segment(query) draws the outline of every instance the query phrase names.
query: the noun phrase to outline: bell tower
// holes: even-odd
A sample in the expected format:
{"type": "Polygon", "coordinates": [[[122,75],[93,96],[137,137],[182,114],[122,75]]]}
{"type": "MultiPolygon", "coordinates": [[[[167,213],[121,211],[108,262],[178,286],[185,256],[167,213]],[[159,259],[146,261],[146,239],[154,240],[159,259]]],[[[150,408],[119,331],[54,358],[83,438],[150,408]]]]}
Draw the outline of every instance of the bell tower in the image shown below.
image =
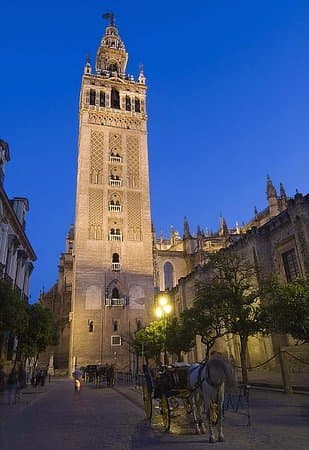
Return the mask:
{"type": "Polygon", "coordinates": [[[109,21],[97,52],[94,74],[89,58],[85,64],[80,94],[78,155],[75,224],[70,355],[70,369],[76,365],[114,363],[119,371],[132,369],[132,354],[130,350],[130,338],[137,328],[148,322],[153,300],[153,273],[147,136],[146,91],[145,77],[141,68],[137,79],[126,73],[128,55],[112,14],[102,16],[109,21]]]}

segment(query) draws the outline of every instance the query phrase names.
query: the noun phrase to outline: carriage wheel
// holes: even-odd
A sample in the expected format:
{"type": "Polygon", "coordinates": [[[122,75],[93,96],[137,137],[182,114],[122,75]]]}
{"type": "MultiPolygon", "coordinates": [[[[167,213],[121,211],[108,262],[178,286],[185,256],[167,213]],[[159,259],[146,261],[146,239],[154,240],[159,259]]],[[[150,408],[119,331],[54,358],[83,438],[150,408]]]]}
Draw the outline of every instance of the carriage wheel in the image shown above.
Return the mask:
{"type": "Polygon", "coordinates": [[[146,417],[150,422],[152,415],[152,399],[151,392],[148,391],[148,388],[146,382],[143,386],[143,395],[144,405],[146,417]]]}
{"type": "Polygon", "coordinates": [[[162,419],[163,427],[165,431],[169,431],[170,427],[170,411],[169,402],[167,396],[164,394],[162,394],[160,404],[162,419]]]}

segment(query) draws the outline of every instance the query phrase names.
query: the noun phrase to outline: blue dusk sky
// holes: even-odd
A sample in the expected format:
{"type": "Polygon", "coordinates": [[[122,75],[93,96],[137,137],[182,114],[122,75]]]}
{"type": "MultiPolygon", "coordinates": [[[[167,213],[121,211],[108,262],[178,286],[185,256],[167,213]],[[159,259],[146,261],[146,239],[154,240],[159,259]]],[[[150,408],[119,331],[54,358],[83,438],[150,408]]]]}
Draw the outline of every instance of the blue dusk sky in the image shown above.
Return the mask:
{"type": "Polygon", "coordinates": [[[158,234],[168,235],[172,224],[182,235],[184,215],[188,217],[191,232],[195,233],[198,224],[204,229],[217,230],[221,213],[230,227],[252,218],[255,205],[260,210],[266,207],[266,178],[269,174],[276,188],[283,182],[288,196],[294,196],[296,189],[303,193],[308,193],[309,137],[308,115],[309,95],[309,0],[257,0],[139,1],[116,0],[108,2],[71,0],[47,2],[15,0],[1,5],[0,137],[9,143],[11,158],[6,171],[5,188],[9,197],[28,197],[30,204],[26,230],[37,256],[31,283],[31,302],[37,301],[40,289],[48,290],[57,279],[57,266],[69,226],[74,220],[77,156],[79,91],[84,65],[88,52],[94,65],[96,52],[106,25],[101,13],[112,11],[116,14],[116,22],[129,55],[127,73],[137,76],[139,63],[143,63],[148,87],[147,100],[152,221],[158,234]]]}

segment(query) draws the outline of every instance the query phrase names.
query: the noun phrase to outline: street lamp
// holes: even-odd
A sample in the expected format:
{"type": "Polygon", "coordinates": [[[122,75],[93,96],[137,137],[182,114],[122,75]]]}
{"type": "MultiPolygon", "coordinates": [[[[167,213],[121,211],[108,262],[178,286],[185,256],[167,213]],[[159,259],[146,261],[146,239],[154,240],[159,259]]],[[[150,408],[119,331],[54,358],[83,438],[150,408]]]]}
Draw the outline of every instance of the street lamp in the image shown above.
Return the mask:
{"type": "Polygon", "coordinates": [[[167,316],[171,313],[172,309],[172,307],[168,300],[168,297],[163,295],[163,296],[159,297],[158,301],[158,305],[155,310],[155,314],[158,319],[163,319],[164,327],[164,364],[167,365],[168,361],[166,349],[166,338],[167,320],[167,316]]]}

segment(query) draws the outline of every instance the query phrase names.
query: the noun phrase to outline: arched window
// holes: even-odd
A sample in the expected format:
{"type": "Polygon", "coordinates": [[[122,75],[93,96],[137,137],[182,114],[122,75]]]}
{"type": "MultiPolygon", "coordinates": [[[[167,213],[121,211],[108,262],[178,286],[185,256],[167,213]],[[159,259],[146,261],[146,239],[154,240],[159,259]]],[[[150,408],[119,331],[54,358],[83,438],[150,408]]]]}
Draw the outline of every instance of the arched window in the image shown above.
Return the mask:
{"type": "Polygon", "coordinates": [[[166,262],[164,265],[164,288],[165,290],[170,289],[174,288],[173,287],[174,270],[173,266],[170,262],[166,262]]]}
{"type": "Polygon", "coordinates": [[[131,111],[131,100],[129,96],[127,94],[126,99],[126,109],[127,111],[131,111]]]}
{"type": "Polygon", "coordinates": [[[117,320],[113,320],[113,331],[116,332],[118,331],[118,321],[117,320]]]}
{"type": "Polygon", "coordinates": [[[100,91],[100,106],[103,107],[105,106],[105,93],[104,91],[100,91]]]}
{"type": "Polygon", "coordinates": [[[142,327],[141,321],[139,318],[136,322],[136,330],[139,331],[142,327]]]}
{"type": "Polygon", "coordinates": [[[90,105],[95,105],[96,103],[96,91],[92,89],[90,91],[90,105]]]}
{"type": "Polygon", "coordinates": [[[119,292],[117,288],[115,286],[112,291],[112,298],[114,299],[118,298],[117,299],[121,298],[119,296],[119,292]]]}
{"type": "Polygon", "coordinates": [[[113,88],[111,91],[111,107],[116,109],[120,109],[120,99],[119,92],[115,89],[113,88]]]}
{"type": "Polygon", "coordinates": [[[112,256],[112,262],[115,263],[119,263],[119,255],[118,253],[114,253],[112,256]]]}
{"type": "Polygon", "coordinates": [[[94,330],[94,321],[90,320],[88,322],[88,327],[89,333],[92,333],[94,330]]]}
{"type": "Polygon", "coordinates": [[[111,64],[110,64],[109,68],[110,72],[118,72],[118,65],[115,63],[111,64]]]}
{"type": "Polygon", "coordinates": [[[135,112],[140,112],[140,100],[137,98],[135,98],[135,112]]]}

